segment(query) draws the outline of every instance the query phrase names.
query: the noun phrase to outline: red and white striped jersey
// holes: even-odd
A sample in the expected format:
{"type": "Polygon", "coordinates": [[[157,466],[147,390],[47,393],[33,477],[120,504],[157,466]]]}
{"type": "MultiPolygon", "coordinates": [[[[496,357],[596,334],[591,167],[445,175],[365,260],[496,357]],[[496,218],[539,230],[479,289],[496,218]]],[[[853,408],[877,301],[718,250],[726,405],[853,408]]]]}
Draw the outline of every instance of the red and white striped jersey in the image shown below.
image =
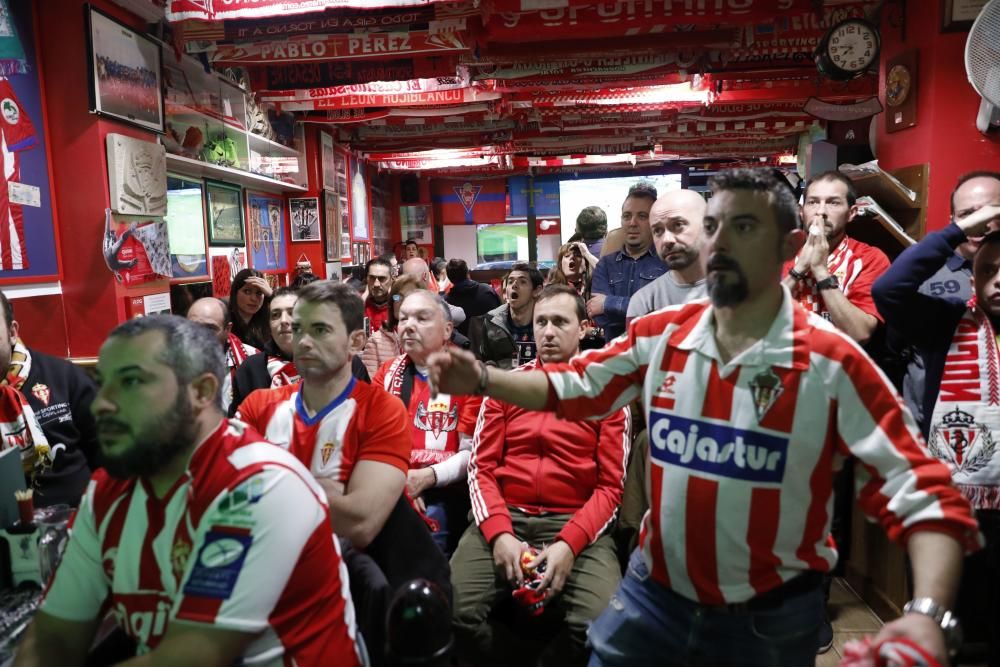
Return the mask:
{"type": "MultiPolygon", "coordinates": [[[[881,321],[883,320],[874,303],[871,292],[873,283],[889,266],[890,262],[884,253],[875,247],[852,238],[845,236],[837,248],[831,249],[827,262],[829,272],[838,279],[841,290],[850,302],[859,309],[881,321]]],[[[826,320],[830,319],[829,311],[813,276],[810,272],[806,277],[795,284],[792,295],[805,309],[823,316],[826,320]]],[[[787,275],[789,270],[794,267],[794,260],[785,263],[782,275],[787,275]]]]}
{"type": "Polygon", "coordinates": [[[8,79],[0,77],[0,163],[4,177],[0,183],[0,270],[23,270],[29,268],[26,246],[22,205],[10,202],[8,188],[10,183],[20,181],[20,151],[31,148],[37,144],[37,135],[32,123],[18,99],[8,79]]]}
{"type": "Polygon", "coordinates": [[[344,567],[330,524],[324,492],[294,457],[261,439],[257,433],[239,422],[226,420],[194,451],[186,472],[163,498],[156,497],[145,479],[115,480],[100,469],[94,474],[74,520],[66,553],[46,592],[42,610],[56,617],[72,621],[99,619],[107,604],[124,631],[137,642],[140,654],[154,650],[174,620],[257,635],[242,656],[247,665],[360,665],[355,638],[355,620],[344,567]]]}
{"type": "Polygon", "coordinates": [[[722,360],[715,340],[713,310],[705,300],[666,309],[632,321],[625,335],[601,350],[592,350],[564,364],[544,368],[551,386],[550,407],[570,419],[608,414],[642,394],[649,432],[651,510],[645,515],[639,544],[654,579],[690,599],[713,605],[746,601],[808,570],[829,571],[836,562],[835,546],[829,534],[833,475],[847,455],[858,457],[868,478],[860,490],[860,507],[881,522],[891,539],[903,543],[911,529],[947,531],[971,550],[978,545],[977,525],[968,503],[953,486],[947,468],[930,456],[915,424],[880,370],[849,337],[795,303],[785,288],[783,306],[765,337],[727,363],[722,360]]]}
{"type": "Polygon", "coordinates": [[[406,473],[409,468],[411,441],[404,405],[380,388],[353,378],[342,394],[313,416],[309,416],[302,402],[301,383],[270,389],[259,389],[250,394],[239,407],[237,417],[264,434],[267,440],[289,450],[317,477],[334,479],[346,484],[349,480],[355,464],[361,460],[373,460],[394,466],[406,473]]]}

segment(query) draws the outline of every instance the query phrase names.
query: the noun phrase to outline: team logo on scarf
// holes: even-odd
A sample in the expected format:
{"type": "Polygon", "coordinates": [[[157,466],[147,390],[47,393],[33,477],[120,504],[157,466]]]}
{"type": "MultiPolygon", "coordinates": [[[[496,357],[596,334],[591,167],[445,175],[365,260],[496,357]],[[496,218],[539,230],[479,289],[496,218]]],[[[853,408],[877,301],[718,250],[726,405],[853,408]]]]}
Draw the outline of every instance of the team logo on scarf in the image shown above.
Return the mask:
{"type": "Polygon", "coordinates": [[[469,181],[460,186],[456,186],[453,188],[467,214],[471,214],[474,205],[482,189],[482,186],[474,186],[469,181]]]}
{"type": "Polygon", "coordinates": [[[50,391],[46,384],[36,383],[31,390],[32,394],[41,402],[48,406],[50,398],[50,391]]]}
{"type": "Polygon", "coordinates": [[[422,401],[418,405],[414,421],[416,428],[425,431],[431,431],[436,439],[443,432],[450,432],[455,430],[458,424],[457,405],[451,407],[450,412],[447,403],[440,401],[432,401],[426,409],[422,401]]]}
{"type": "Polygon", "coordinates": [[[758,422],[761,421],[783,392],[783,387],[780,379],[770,367],[755,376],[751,381],[749,385],[758,422]]]}
{"type": "Polygon", "coordinates": [[[996,444],[985,424],[976,423],[973,415],[956,408],[944,415],[941,420],[932,430],[928,446],[932,455],[950,464],[955,472],[971,473],[982,469],[989,463],[996,449],[996,444]]]}

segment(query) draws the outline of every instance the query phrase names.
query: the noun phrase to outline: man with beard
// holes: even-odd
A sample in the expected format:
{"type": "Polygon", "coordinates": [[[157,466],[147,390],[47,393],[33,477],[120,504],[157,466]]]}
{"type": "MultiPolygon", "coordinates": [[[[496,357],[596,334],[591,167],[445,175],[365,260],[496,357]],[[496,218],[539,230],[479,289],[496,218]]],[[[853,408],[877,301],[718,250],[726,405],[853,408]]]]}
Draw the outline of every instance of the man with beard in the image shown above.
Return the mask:
{"type": "Polygon", "coordinates": [[[706,208],[706,202],[700,194],[692,190],[675,190],[667,193],[658,198],[650,210],[650,227],[656,252],[669,270],[662,276],[635,293],[629,302],[626,321],[671,305],[681,304],[706,296],[705,265],[706,258],[701,257],[702,233],[702,221],[706,208]]]}
{"type": "Polygon", "coordinates": [[[473,397],[440,394],[432,398],[426,380],[426,362],[430,355],[448,346],[452,331],[450,313],[444,300],[428,290],[417,290],[406,297],[400,308],[398,330],[402,354],[383,364],[373,377],[373,382],[401,400],[408,410],[412,444],[407,475],[407,492],[438,526],[434,537],[444,553],[450,554],[468,523],[469,497],[465,484],[472,436],[481,401],[473,397]]]}
{"type": "Polygon", "coordinates": [[[846,236],[846,226],[857,215],[856,192],[852,181],[838,171],[827,171],[813,178],[806,187],[801,208],[801,218],[808,234],[806,242],[796,257],[785,264],[785,284],[792,292],[794,298],[807,309],[824,317],[861,344],[866,343],[883,320],[871,297],[871,285],[889,267],[889,261],[881,250],[846,236]]]}
{"type": "Polygon", "coordinates": [[[90,406],[95,390],[93,382],[82,369],[70,362],[28,348],[21,337],[12,302],[0,291],[0,372],[0,384],[16,389],[34,413],[54,457],[52,466],[37,471],[33,480],[35,506],[46,506],[63,503],[75,506],[79,503],[94,463],[97,445],[95,428],[90,406]]]}
{"type": "Polygon", "coordinates": [[[92,405],[103,467],[94,474],[75,519],[66,552],[47,589],[44,600],[19,649],[15,664],[21,667],[82,664],[108,609],[122,630],[136,642],[139,657],[122,664],[227,665],[273,661],[316,666],[330,664],[361,665],[350,599],[342,584],[341,561],[330,525],[323,491],[296,458],[266,442],[245,425],[225,419],[219,405],[219,390],[226,367],[222,352],[206,329],[179,317],[155,315],[131,320],[115,329],[101,348],[97,369],[100,387],[92,405]]]}
{"type": "MultiPolygon", "coordinates": [[[[476,429],[468,474],[475,524],[466,531],[452,559],[455,596],[455,628],[459,656],[474,665],[517,664],[523,656],[520,642],[490,615],[497,602],[510,595],[511,585],[520,591],[515,596],[534,595],[535,604],[550,605],[564,612],[567,619],[555,636],[549,636],[538,662],[528,659],[529,664],[568,666],[586,664],[586,628],[607,604],[621,577],[615,546],[608,532],[621,501],[630,440],[628,411],[624,409],[600,421],[561,420],[550,413],[529,411],[491,398],[485,402],[476,429]],[[520,556],[530,546],[542,549],[532,567],[545,566],[541,582],[534,594],[518,588],[523,579],[520,556]]],[[[587,331],[585,301],[568,285],[550,285],[541,290],[534,307],[534,335],[539,347],[538,357],[520,368],[528,370],[566,361],[579,351],[580,341],[587,331]]]]}
{"type": "Polygon", "coordinates": [[[505,303],[474,320],[469,327],[470,348],[479,359],[504,369],[511,369],[532,361],[536,355],[536,346],[533,333],[532,316],[534,303],[543,286],[543,278],[538,269],[526,263],[515,263],[504,281],[505,303]]]}
{"type": "Polygon", "coordinates": [[[592,295],[587,304],[589,316],[604,329],[605,339],[610,341],[624,333],[626,316],[632,295],[662,275],[667,269],[653,249],[649,218],[650,209],[657,198],[657,190],[650,183],[639,183],[631,187],[622,207],[621,222],[624,238],[624,247],[619,251],[603,256],[595,269],[591,287],[592,295]]]}
{"type": "MultiPolygon", "coordinates": [[[[262,350],[263,354],[254,355],[245,361],[237,371],[233,383],[233,396],[228,412],[230,416],[234,415],[245,398],[256,389],[281,387],[295,384],[299,379],[299,374],[293,359],[293,350],[292,313],[300,291],[296,288],[282,287],[274,292],[269,307],[269,325],[272,339],[262,350]]],[[[359,357],[351,357],[351,368],[353,375],[364,382],[370,382],[370,376],[359,357]]]]}
{"type": "Polygon", "coordinates": [[[794,195],[767,170],[734,169],[710,178],[712,194],[704,221],[710,301],[671,307],[631,322],[626,335],[606,347],[539,371],[504,373],[454,349],[430,358],[431,380],[443,392],[484,394],[533,410],[548,409],[569,420],[606,415],[641,395],[649,431],[651,509],[643,519],[643,535],[610,607],[591,625],[592,665],[684,665],[692,663],[812,667],[823,613],[822,574],[834,566],[837,556],[828,536],[832,478],[846,455],[859,457],[870,477],[860,491],[860,507],[880,521],[891,539],[906,546],[912,563],[914,598],[903,617],[882,627],[875,641],[904,637],[946,663],[946,633],[963,550],[977,550],[980,539],[968,503],[953,486],[946,467],[929,456],[914,423],[877,367],[846,334],[799,306],[780,282],[783,262],[793,258],[803,242],[794,195]]]}
{"type": "Polygon", "coordinates": [[[258,349],[244,343],[231,332],[232,324],[227,306],[219,299],[214,297],[205,297],[195,301],[189,308],[186,317],[190,320],[208,328],[222,346],[226,357],[227,369],[220,392],[223,412],[228,413],[233,397],[233,381],[238,369],[246,359],[259,353],[258,349]]]}
{"type": "Polygon", "coordinates": [[[425,524],[403,496],[412,445],[406,409],[379,386],[356,381],[351,372],[351,360],[364,349],[363,301],[349,286],[320,280],[301,289],[293,310],[293,352],[301,383],[256,391],[241,404],[237,416],[274,443],[287,449],[308,466],[327,494],[333,527],[344,543],[353,597],[359,612],[358,619],[374,664],[381,664],[385,615],[392,592],[410,580],[422,576],[440,585],[450,595],[447,561],[434,544],[425,524]]]}
{"type": "Polygon", "coordinates": [[[392,268],[389,262],[380,258],[376,258],[368,262],[366,269],[368,296],[365,302],[365,315],[368,320],[368,329],[369,334],[379,330],[388,318],[389,314],[389,293],[392,283],[392,268]]]}

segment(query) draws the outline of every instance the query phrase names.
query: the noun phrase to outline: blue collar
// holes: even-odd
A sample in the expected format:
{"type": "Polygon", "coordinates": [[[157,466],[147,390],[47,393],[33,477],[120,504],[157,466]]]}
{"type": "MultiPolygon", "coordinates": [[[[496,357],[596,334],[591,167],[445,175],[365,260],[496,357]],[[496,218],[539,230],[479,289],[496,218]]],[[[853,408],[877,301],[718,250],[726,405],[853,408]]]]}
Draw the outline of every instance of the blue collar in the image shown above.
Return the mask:
{"type": "Polygon", "coordinates": [[[301,383],[297,393],[295,405],[296,412],[307,426],[312,426],[320,421],[346,400],[353,390],[357,380],[352,376],[350,381],[342,393],[335,398],[313,417],[309,417],[303,402],[303,395],[301,383]]]}
{"type": "Polygon", "coordinates": [[[971,271],[972,266],[972,262],[966,259],[957,253],[953,253],[946,261],[946,265],[952,272],[958,272],[963,270],[967,271],[971,271]]]}
{"type": "Polygon", "coordinates": [[[634,259],[624,248],[616,253],[615,261],[623,261],[625,258],[636,262],[643,260],[648,256],[658,257],[654,252],[653,246],[651,245],[644,254],[634,259]]]}

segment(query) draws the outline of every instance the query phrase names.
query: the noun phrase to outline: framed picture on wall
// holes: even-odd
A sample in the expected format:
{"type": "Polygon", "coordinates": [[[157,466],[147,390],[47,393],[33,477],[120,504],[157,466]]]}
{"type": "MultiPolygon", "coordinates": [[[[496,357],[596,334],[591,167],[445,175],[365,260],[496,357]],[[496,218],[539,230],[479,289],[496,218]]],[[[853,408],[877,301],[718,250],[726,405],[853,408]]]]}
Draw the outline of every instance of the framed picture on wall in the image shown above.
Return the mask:
{"type": "Polygon", "coordinates": [[[321,237],[320,232],[319,198],[314,197],[308,198],[289,198],[289,208],[291,220],[291,242],[319,241],[321,237]]]}
{"type": "Polygon", "coordinates": [[[166,218],[171,259],[171,276],[175,279],[203,278],[208,276],[207,252],[204,233],[205,189],[202,181],[171,174],[167,178],[167,206],[168,214],[166,218]]]}
{"type": "Polygon", "coordinates": [[[89,5],[85,5],[88,38],[90,86],[90,110],[94,113],[111,117],[159,133],[164,133],[164,114],[161,81],[161,49],[155,42],[89,5]]]}
{"type": "Polygon", "coordinates": [[[221,183],[206,182],[206,202],[209,246],[245,246],[244,220],[243,216],[241,188],[221,183]]]}
{"type": "Polygon", "coordinates": [[[351,159],[351,172],[350,181],[352,224],[352,236],[355,241],[365,241],[370,240],[368,216],[368,185],[366,174],[365,163],[357,159],[351,159]]]}
{"type": "Polygon", "coordinates": [[[328,133],[320,131],[321,165],[322,175],[321,173],[322,188],[336,192],[340,192],[337,188],[336,180],[335,155],[336,152],[332,136],[328,133]]]}
{"type": "Polygon", "coordinates": [[[341,230],[341,255],[342,259],[346,260],[351,257],[351,221],[347,197],[341,195],[338,199],[339,203],[339,211],[341,230]]]}
{"type": "Polygon", "coordinates": [[[287,269],[287,256],[284,229],[284,203],[281,197],[270,195],[247,192],[247,212],[249,232],[249,249],[250,267],[262,271],[283,271],[287,269]]]}
{"type": "Polygon", "coordinates": [[[324,219],[325,225],[324,240],[325,262],[331,262],[340,260],[340,218],[338,197],[334,194],[329,192],[324,192],[324,219]]]}
{"type": "Polygon", "coordinates": [[[333,154],[334,166],[334,173],[335,183],[333,188],[340,196],[347,196],[348,192],[348,160],[346,155],[341,151],[334,148],[333,154]]]}
{"type": "Polygon", "coordinates": [[[941,0],[941,32],[969,31],[980,12],[986,4],[988,0],[941,0]]]}

